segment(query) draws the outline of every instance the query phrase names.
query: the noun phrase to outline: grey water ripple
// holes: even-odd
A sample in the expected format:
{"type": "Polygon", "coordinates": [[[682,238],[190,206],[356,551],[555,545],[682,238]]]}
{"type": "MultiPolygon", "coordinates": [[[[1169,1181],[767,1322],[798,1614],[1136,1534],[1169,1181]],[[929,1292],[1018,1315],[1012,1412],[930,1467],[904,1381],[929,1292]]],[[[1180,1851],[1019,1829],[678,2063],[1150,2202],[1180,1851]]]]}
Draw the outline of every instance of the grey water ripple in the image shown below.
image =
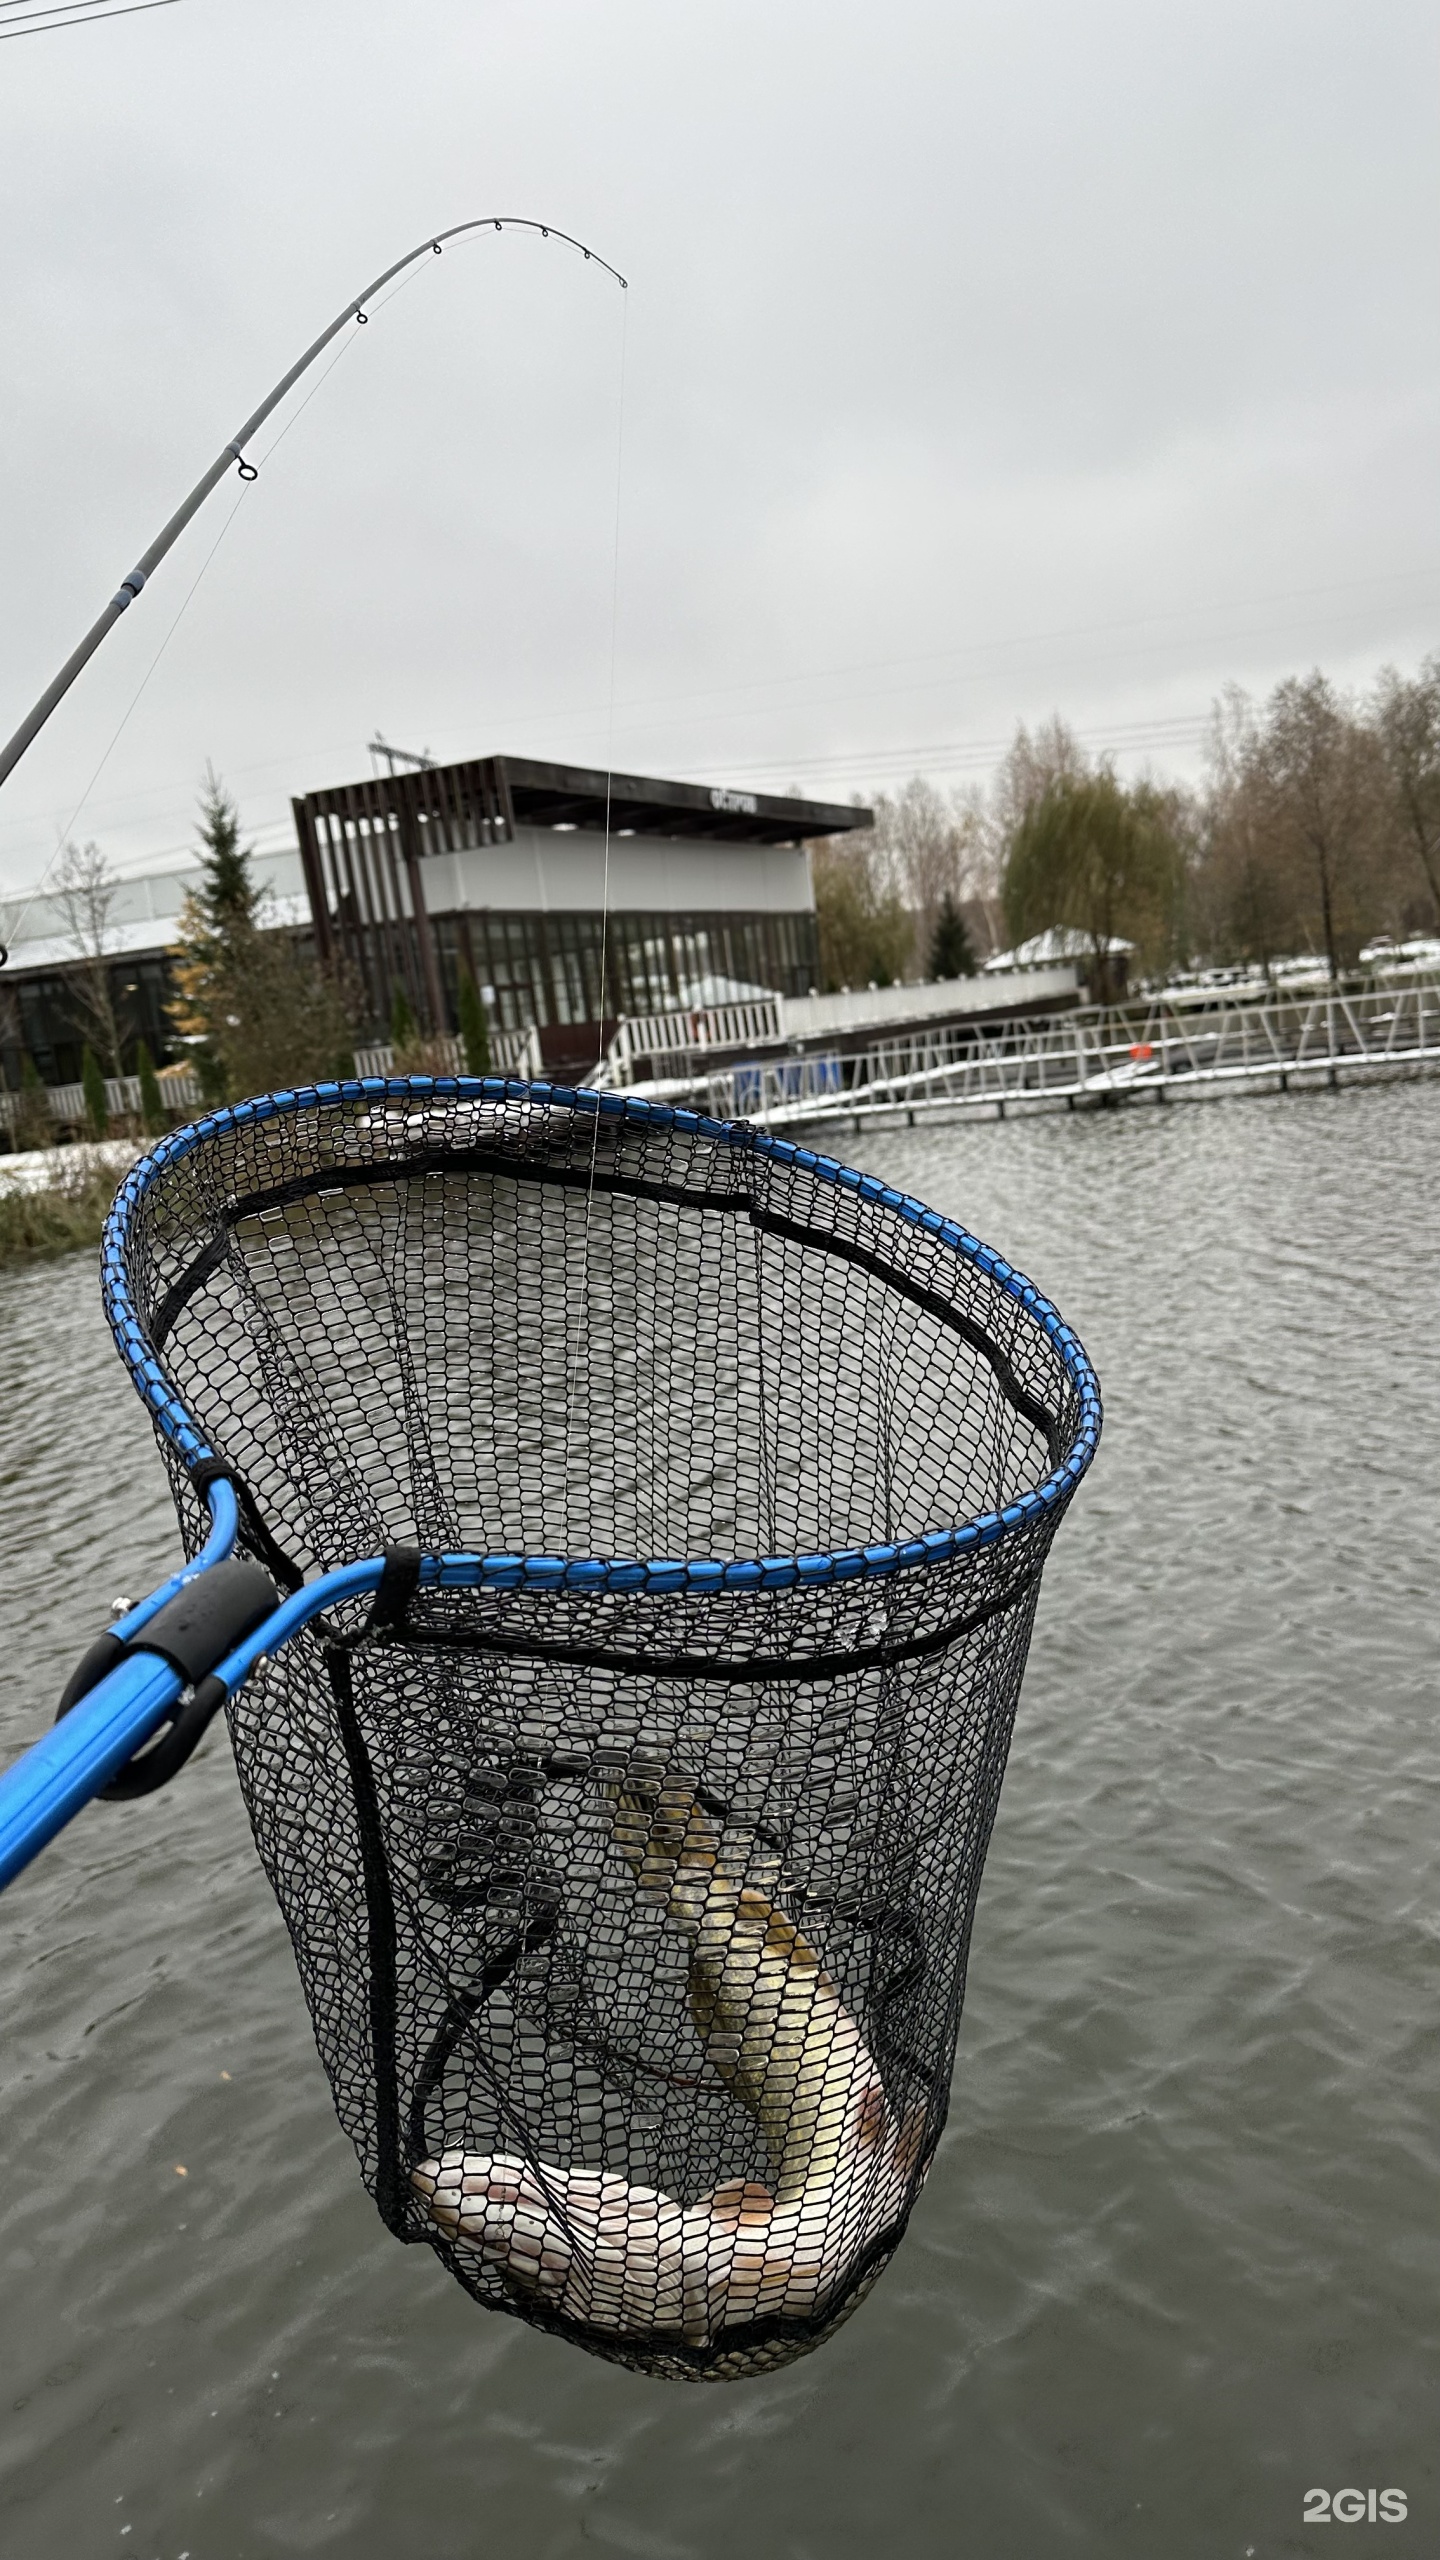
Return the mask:
{"type": "MultiPolygon", "coordinates": [[[[1301,2495],[1314,2483],[1404,2486],[1411,2509],[1396,2550],[1440,2552],[1435,2393],[1440,2374],[1440,1739],[1437,1718],[1439,1088],[1418,1086],[870,1139],[868,1166],[963,1218],[1051,1292],[1095,1356],[1107,1394],[1106,1442],[1050,1566],[979,1913],[950,2125],[903,2250],[867,2305],[822,2354],[766,2381],[698,2392],[641,2381],[480,2311],[378,2227],[334,2123],[283,1932],[252,1851],[222,1736],[171,1790],[131,1808],[93,1808],[0,1903],[0,2107],[7,2174],[0,2204],[0,2546],[8,2560],[270,2560],[271,2555],[637,2554],[640,2560],[870,2560],[875,2551],[995,2560],[1178,2560],[1305,2551],[1301,2495]]],[[[0,1279],[0,1753],[39,1731],[74,1658],[120,1591],[138,1592],[174,1562],[174,1522],[142,1416],[107,1344],[93,1270],[81,1260],[0,1279]]]]}

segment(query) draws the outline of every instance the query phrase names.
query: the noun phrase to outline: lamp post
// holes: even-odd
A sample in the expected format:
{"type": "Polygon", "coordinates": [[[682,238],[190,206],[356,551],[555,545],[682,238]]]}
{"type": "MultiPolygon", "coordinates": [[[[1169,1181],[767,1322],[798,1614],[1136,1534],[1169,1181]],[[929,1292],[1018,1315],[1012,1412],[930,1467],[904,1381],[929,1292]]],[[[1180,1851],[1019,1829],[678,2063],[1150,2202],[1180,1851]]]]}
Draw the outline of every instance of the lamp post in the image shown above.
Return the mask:
{"type": "Polygon", "coordinates": [[[386,269],[349,303],[288,371],[228,443],[124,579],[109,603],[0,753],[0,786],[4,783],[102,640],[139,594],[153,572],[233,463],[243,479],[259,476],[244,454],[246,445],[293,386],[347,324],[367,322],[366,305],[386,284],[427,253],[441,254],[445,241],[479,229],[525,228],[566,243],[612,276],[624,289],[627,280],[597,254],[567,233],[529,218],[483,216],[430,236],[386,269]]]}

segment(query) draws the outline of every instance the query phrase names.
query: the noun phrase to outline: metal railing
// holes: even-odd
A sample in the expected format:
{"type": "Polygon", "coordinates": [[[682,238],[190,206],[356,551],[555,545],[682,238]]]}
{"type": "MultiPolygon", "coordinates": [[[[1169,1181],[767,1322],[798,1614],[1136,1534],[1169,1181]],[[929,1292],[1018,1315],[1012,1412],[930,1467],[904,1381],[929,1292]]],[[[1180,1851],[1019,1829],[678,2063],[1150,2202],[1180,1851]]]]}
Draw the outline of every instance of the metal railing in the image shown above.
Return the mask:
{"type": "Polygon", "coordinates": [[[702,1008],[669,1011],[650,1017],[621,1017],[595,1082],[606,1087],[622,1087],[633,1082],[636,1063],[644,1059],[663,1072],[682,1073],[714,1050],[783,1039],[782,999],[769,993],[762,998],[702,1008]]]}
{"type": "MultiPolygon", "coordinates": [[[[489,1028],[490,1073],[537,1081],[543,1073],[538,1030],[532,1023],[518,1030],[489,1028]]],[[[462,1042],[456,1037],[448,1035],[423,1041],[425,1053],[437,1062],[433,1071],[452,1076],[468,1073],[462,1042]]],[[[355,1072],[362,1077],[383,1077],[396,1073],[393,1045],[381,1042],[355,1050],[355,1072]]]]}
{"type": "MultiPolygon", "coordinates": [[[[59,1126],[85,1127],[89,1118],[83,1083],[75,1082],[41,1088],[34,1095],[35,1101],[43,1103],[53,1121],[59,1126]]],[[[140,1080],[136,1075],[105,1079],[106,1108],[110,1119],[141,1119],[143,1111],[140,1080]]],[[[175,1073],[160,1071],[156,1077],[163,1106],[182,1112],[199,1106],[202,1096],[198,1079],[190,1072],[175,1073]]],[[[28,1098],[19,1092],[0,1092],[0,1120],[12,1133],[21,1119],[28,1098]]]]}
{"type": "Polygon", "coordinates": [[[767,1125],[899,1115],[910,1120],[933,1113],[1004,1112],[1009,1107],[1100,1105],[1152,1095],[1157,1099],[1265,1085],[1288,1086],[1369,1074],[1440,1068],[1440,978],[1421,983],[1354,990],[1339,988],[1259,1001],[1218,1000],[1206,1010],[1178,1009],[1161,1000],[1131,1007],[1086,1010],[1040,1025],[1012,1023],[987,1036],[918,1035],[848,1057],[749,1062],[704,1081],[704,1104],[717,1118],[743,1117],[767,1125]]]}

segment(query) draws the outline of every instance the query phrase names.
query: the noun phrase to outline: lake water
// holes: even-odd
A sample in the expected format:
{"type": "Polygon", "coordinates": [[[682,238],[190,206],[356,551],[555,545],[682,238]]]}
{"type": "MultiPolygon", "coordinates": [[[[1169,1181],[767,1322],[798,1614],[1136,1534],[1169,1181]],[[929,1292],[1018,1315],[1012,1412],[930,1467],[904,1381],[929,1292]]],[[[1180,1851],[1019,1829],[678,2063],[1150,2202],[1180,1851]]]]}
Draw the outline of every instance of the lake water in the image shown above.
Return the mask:
{"type": "MultiPolygon", "coordinates": [[[[0,2548],[9,2560],[247,2560],[332,2551],[354,2560],[552,2560],[588,2549],[650,2560],[1180,2559],[1313,2550],[1307,2489],[1402,2488],[1409,2522],[1359,2527],[1361,2545],[1440,2553],[1440,1787],[1436,1623],[1440,1505],[1440,1084],[871,1137],[853,1144],[869,1167],[963,1218],[1051,1291],[1094,1355],[1107,1395],[1107,1436],[1050,1564],[979,1914],[949,2132],[905,2245],[871,2299],[825,2350],[774,2378],[703,2389],[641,2380],[472,2306],[428,2255],[384,2235],[335,2124],[282,1928],[252,1850],[223,1733],[172,1789],[134,1807],[93,1807],[0,1902],[0,2548]]],[[[157,1457],[108,1340],[89,1258],[0,1279],[0,1749],[31,1737],[111,1601],[169,1570],[178,1547],[157,1457]]]]}

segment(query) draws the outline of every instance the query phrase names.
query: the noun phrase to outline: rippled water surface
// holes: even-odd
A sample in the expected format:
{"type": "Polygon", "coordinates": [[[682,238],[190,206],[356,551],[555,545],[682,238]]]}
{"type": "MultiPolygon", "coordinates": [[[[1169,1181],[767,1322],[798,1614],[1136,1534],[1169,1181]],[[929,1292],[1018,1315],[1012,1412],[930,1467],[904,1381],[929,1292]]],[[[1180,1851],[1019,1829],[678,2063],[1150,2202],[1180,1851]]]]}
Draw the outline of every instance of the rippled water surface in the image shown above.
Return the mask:
{"type": "MultiPolygon", "coordinates": [[[[978,1921],[949,2134],[900,2256],[867,2305],[820,2354],[769,2380],[696,2389],[638,2379],[473,2307],[428,2256],[384,2235],[335,2124],[282,1929],[251,1847],[223,1735],[169,1792],[132,1807],[93,1807],[1,1901],[0,2548],[9,2560],[249,2560],[310,2551],[384,2560],[606,2551],[656,2560],[870,2560],[873,2553],[1168,2560],[1308,2550],[1306,2488],[1402,2487],[1410,2520],[1357,2538],[1439,2554],[1440,1808],[1436,1600],[1440,1571],[1440,1086],[880,1136],[853,1144],[869,1166],[964,1219],[1052,1292],[1095,1356],[1107,1394],[1107,1436],[1050,1564],[978,1921]]],[[[0,1746],[29,1739],[112,1600],[168,1570],[178,1543],[146,1424],[110,1348],[88,1259],[0,1279],[0,1746]]]]}

